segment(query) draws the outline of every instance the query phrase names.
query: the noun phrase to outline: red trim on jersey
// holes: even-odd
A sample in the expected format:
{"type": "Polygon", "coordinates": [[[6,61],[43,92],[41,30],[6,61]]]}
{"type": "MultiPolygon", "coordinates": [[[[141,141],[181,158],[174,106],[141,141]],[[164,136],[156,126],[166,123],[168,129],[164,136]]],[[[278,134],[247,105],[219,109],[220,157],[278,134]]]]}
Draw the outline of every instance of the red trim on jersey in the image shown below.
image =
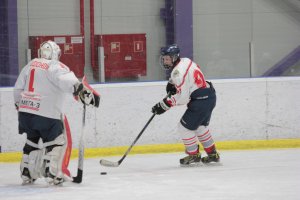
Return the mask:
{"type": "Polygon", "coordinates": [[[178,86],[177,87],[179,88],[184,84],[185,80],[185,79],[192,64],[192,61],[190,61],[190,63],[184,75],[182,83],[178,86]]]}
{"type": "Polygon", "coordinates": [[[100,96],[100,94],[89,85],[87,79],[85,75],[82,80],[82,84],[87,87],[87,88],[93,92],[93,94],[98,95],[96,96],[100,96]]]}
{"type": "Polygon", "coordinates": [[[25,105],[21,105],[19,108],[19,109],[22,108],[29,109],[30,110],[39,111],[39,108],[36,108],[25,105]]]}

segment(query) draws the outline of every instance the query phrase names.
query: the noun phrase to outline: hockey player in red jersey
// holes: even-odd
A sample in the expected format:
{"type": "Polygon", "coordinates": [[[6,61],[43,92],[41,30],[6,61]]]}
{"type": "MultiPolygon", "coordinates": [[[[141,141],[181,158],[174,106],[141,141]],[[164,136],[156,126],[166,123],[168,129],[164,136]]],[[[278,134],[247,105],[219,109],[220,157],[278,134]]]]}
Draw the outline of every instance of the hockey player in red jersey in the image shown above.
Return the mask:
{"type": "Polygon", "coordinates": [[[68,124],[66,117],[62,114],[64,101],[68,94],[72,94],[83,103],[87,105],[99,106],[100,96],[92,91],[88,87],[81,83],[75,75],[66,65],[59,61],[61,51],[59,46],[54,41],[47,41],[42,43],[39,52],[39,57],[32,60],[23,68],[15,84],[14,91],[14,98],[16,107],[18,111],[19,131],[20,134],[26,133],[27,139],[23,149],[23,154],[20,167],[23,184],[33,183],[38,178],[45,177],[47,182],[51,184],[60,184],[65,181],[71,181],[72,177],[67,168],[69,163],[70,153],[72,147],[68,124]],[[43,146],[39,145],[41,139],[43,146]]]}
{"type": "Polygon", "coordinates": [[[182,140],[185,147],[185,152],[189,155],[179,160],[181,165],[188,165],[194,163],[198,163],[201,161],[204,163],[219,162],[220,157],[216,149],[215,143],[209,130],[209,124],[212,112],[216,104],[216,97],[215,90],[211,82],[206,81],[202,72],[197,64],[188,58],[180,58],[180,48],[176,45],[169,45],[169,46],[161,48],[161,64],[167,69],[171,70],[171,76],[166,88],[167,92],[171,94],[158,103],[152,108],[152,113],[161,114],[168,110],[173,106],[182,105],[187,104],[187,109],[181,119],[179,124],[178,131],[181,135],[182,140]],[[199,141],[207,154],[207,156],[201,158],[201,154],[199,150],[199,141]]]}

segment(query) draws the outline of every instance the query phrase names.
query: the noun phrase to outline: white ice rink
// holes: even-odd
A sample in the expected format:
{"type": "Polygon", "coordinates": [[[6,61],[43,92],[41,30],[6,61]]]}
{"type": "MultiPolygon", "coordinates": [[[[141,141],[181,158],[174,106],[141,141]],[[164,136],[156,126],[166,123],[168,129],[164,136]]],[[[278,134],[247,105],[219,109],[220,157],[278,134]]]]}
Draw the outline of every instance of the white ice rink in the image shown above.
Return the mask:
{"type": "MultiPolygon", "coordinates": [[[[19,163],[8,164],[0,163],[0,199],[11,200],[64,200],[68,199],[75,200],[93,200],[97,199],[106,200],[195,200],[287,200],[300,200],[300,149],[281,149],[279,150],[228,151],[221,152],[222,164],[217,166],[179,167],[178,160],[184,155],[179,153],[165,154],[137,155],[129,155],[120,166],[116,168],[112,168],[104,167],[99,165],[99,158],[95,159],[86,159],[84,165],[84,178],[82,184],[66,183],[62,187],[56,186],[47,186],[43,179],[37,180],[34,185],[20,186],[21,180],[19,177],[19,163]],[[107,175],[99,175],[103,171],[107,172],[107,175]]],[[[77,165],[77,160],[72,160],[70,164],[70,168],[75,174],[77,165]]],[[[104,159],[115,161],[121,157],[107,157],[104,159]]]]}

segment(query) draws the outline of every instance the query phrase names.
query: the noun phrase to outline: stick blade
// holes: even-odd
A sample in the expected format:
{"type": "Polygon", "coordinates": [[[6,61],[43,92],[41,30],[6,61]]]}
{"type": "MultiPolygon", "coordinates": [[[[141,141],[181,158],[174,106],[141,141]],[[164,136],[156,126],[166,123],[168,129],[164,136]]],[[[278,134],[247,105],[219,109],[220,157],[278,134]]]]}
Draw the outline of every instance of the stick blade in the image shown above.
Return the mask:
{"type": "Polygon", "coordinates": [[[103,159],[102,160],[101,158],[100,163],[102,166],[111,167],[118,167],[119,165],[119,163],[118,162],[114,162],[103,159]]]}
{"type": "Polygon", "coordinates": [[[73,181],[71,182],[77,183],[81,183],[82,181],[83,170],[82,170],[78,168],[77,175],[76,177],[73,177],[73,181]]]}

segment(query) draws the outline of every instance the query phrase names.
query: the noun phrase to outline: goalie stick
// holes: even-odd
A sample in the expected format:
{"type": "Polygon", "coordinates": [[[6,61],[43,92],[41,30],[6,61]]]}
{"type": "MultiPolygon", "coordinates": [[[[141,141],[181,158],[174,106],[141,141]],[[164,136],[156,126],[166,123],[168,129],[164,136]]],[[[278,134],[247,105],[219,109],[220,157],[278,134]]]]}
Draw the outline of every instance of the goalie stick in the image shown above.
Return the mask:
{"type": "MultiPolygon", "coordinates": [[[[111,167],[118,167],[123,161],[129,153],[135,144],[141,136],[150,123],[153,119],[155,117],[156,113],[154,113],[147,122],[146,124],[138,135],[130,146],[127,150],[123,156],[119,161],[115,162],[103,159],[100,160],[100,164],[104,166],[111,167]]],[[[169,92],[166,97],[170,96],[172,94],[169,92]]]]}
{"type": "Polygon", "coordinates": [[[83,109],[82,126],[80,138],[78,152],[78,163],[77,176],[75,177],[73,177],[73,181],[71,182],[77,183],[81,183],[82,181],[83,174],[83,170],[84,152],[84,140],[83,136],[85,125],[86,107],[85,103],[84,105],[83,103],[83,109]]]}
{"type": "MultiPolygon", "coordinates": [[[[83,109],[82,126],[81,133],[80,137],[78,153],[78,163],[77,176],[75,177],[73,177],[73,181],[72,182],[76,183],[80,183],[82,182],[83,172],[84,153],[84,131],[85,127],[86,111],[86,104],[83,104],[83,109]]],[[[101,95],[99,94],[89,85],[87,80],[85,76],[84,76],[82,80],[82,83],[87,87],[94,93],[95,93],[99,96],[101,95]]]]}

